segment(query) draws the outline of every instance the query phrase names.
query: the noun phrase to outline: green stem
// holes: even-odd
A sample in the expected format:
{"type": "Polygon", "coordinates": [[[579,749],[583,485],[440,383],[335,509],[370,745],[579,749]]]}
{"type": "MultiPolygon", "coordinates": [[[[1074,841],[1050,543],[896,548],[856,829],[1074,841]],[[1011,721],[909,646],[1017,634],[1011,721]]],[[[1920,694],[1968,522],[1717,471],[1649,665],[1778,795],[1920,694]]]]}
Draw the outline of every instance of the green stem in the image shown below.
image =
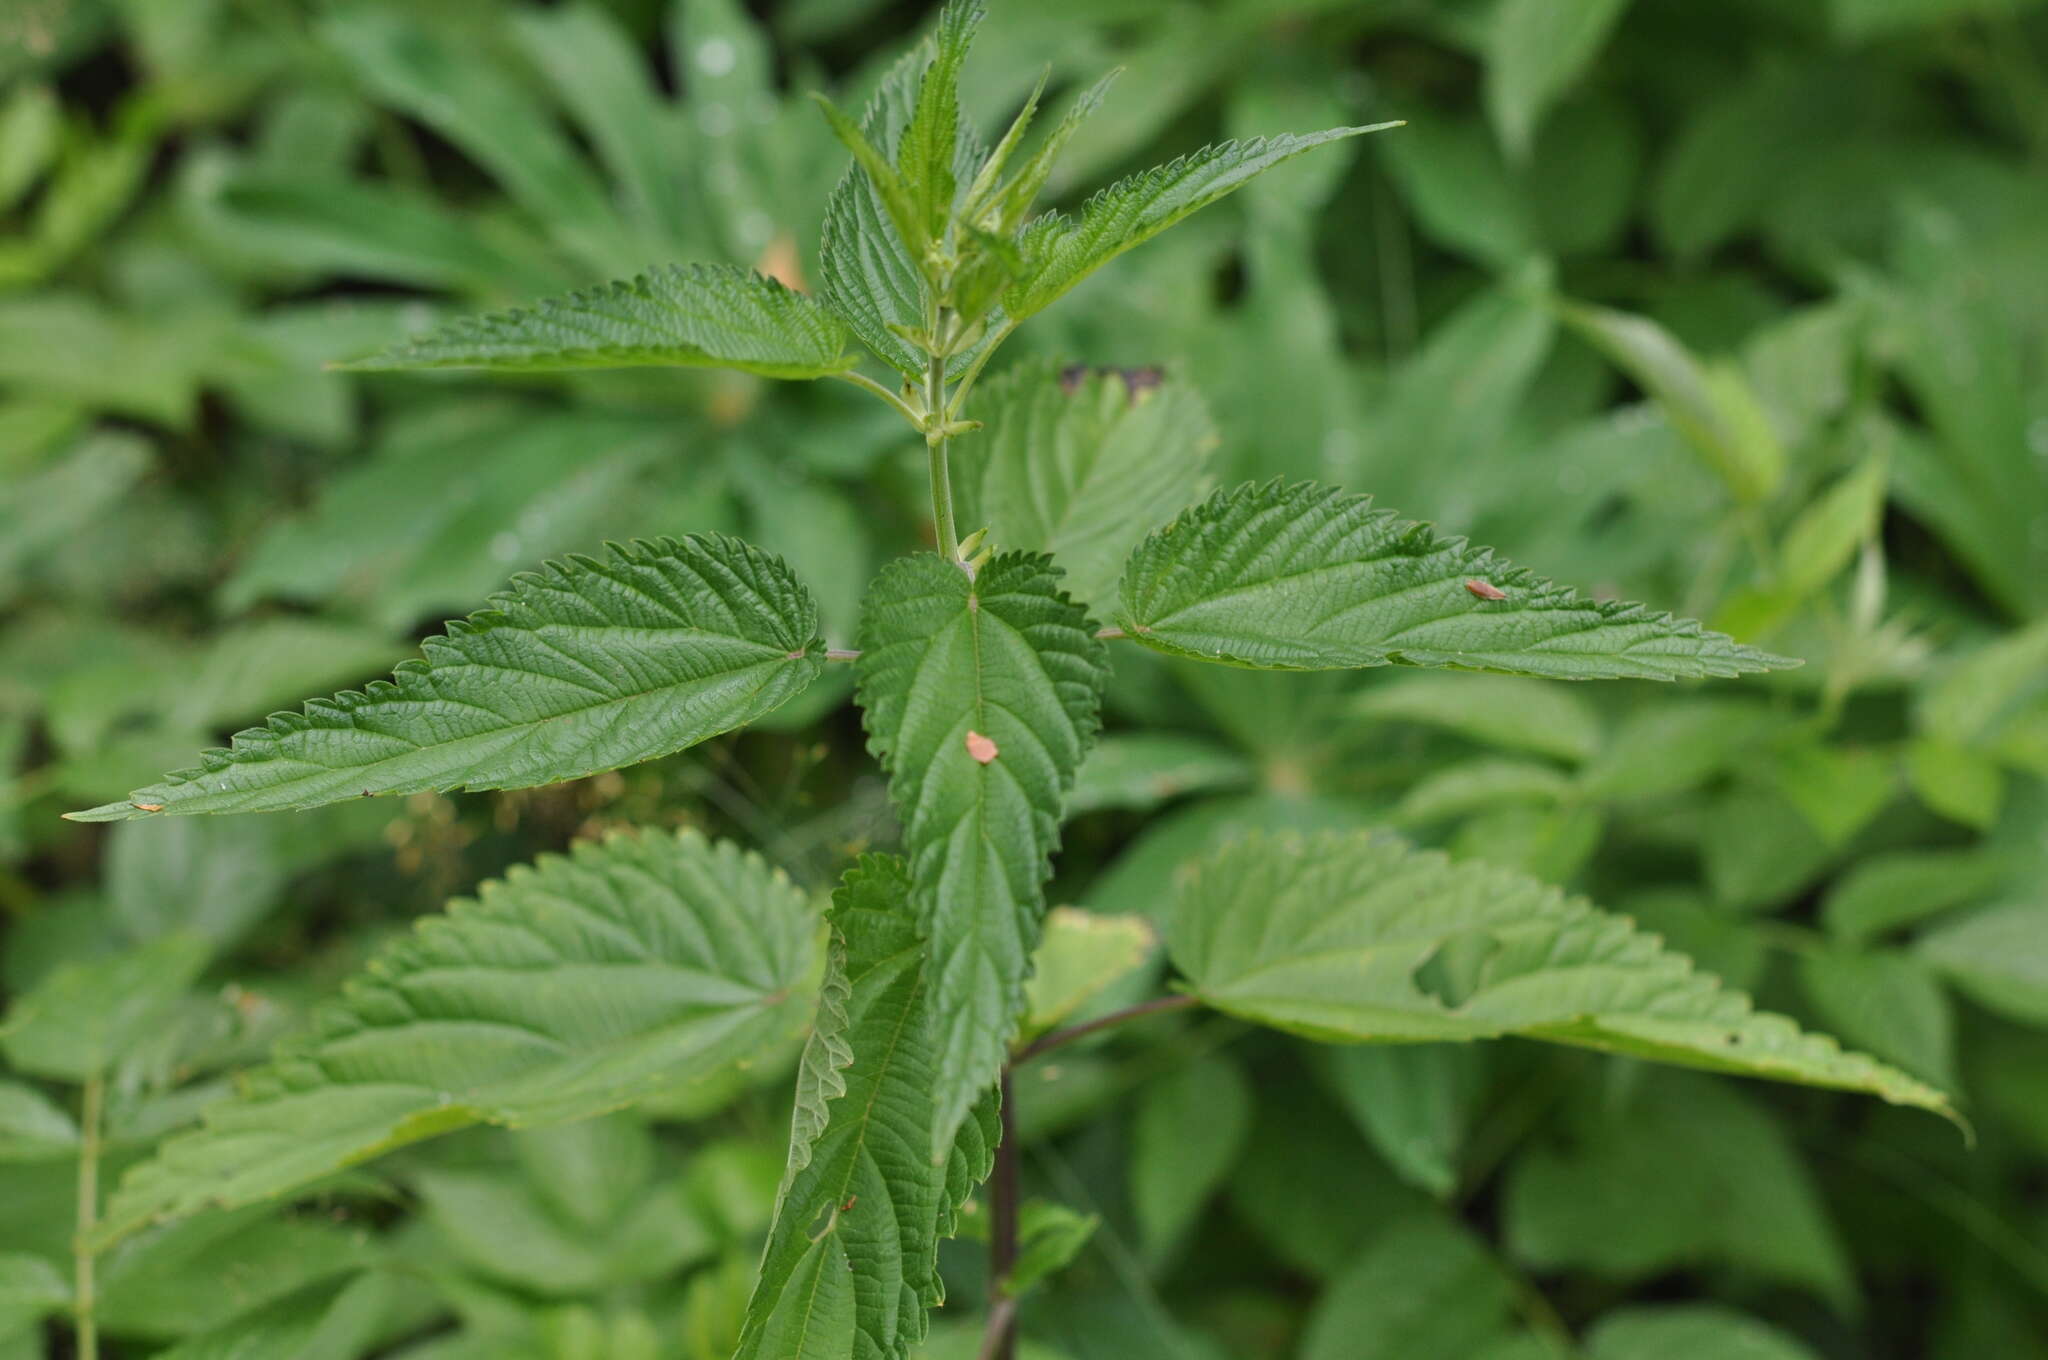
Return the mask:
{"type": "Polygon", "coordinates": [[[900,396],[880,383],[856,371],[849,370],[830,375],[838,379],[849,383],[877,395],[913,425],[922,428],[922,420],[917,411],[900,396]]]}
{"type": "MultiPolygon", "coordinates": [[[[926,431],[929,459],[931,492],[936,535],[940,552],[948,560],[960,565],[959,540],[953,505],[947,447],[949,436],[946,429],[945,354],[934,352],[928,358],[925,387],[926,431]]],[[[947,324],[947,312],[939,309],[934,327],[935,333],[947,324]]]]}
{"type": "Polygon", "coordinates": [[[77,1360],[98,1360],[99,1351],[95,1310],[95,1254],[87,1243],[97,1222],[98,1176],[104,1091],[103,1078],[96,1073],[85,1081],[82,1094],[81,1141],[77,1179],[76,1235],[73,1246],[74,1262],[74,1307],[77,1360]]]}
{"type": "Polygon", "coordinates": [[[946,413],[946,420],[951,421],[959,419],[966,398],[989,360],[1015,328],[1016,323],[1008,322],[986,343],[962,377],[951,398],[946,413]]]}

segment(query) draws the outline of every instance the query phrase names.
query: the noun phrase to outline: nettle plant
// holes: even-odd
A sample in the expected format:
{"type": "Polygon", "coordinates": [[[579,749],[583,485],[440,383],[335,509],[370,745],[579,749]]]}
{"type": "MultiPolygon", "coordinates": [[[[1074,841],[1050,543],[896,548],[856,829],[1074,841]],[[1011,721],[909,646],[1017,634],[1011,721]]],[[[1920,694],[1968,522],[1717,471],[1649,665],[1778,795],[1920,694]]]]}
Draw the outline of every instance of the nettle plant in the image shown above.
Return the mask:
{"type": "MultiPolygon", "coordinates": [[[[817,297],[727,265],[672,268],[428,334],[353,368],[538,370],[667,365],[852,382],[896,410],[926,441],[936,549],[893,561],[871,583],[855,648],[829,647],[811,595],[780,558],[721,535],[684,535],[547,565],[425,645],[392,679],[280,714],[126,800],[72,815],[84,820],[289,810],[384,794],[539,787],[670,754],[761,718],[841,662],[856,667],[858,703],[902,826],[902,852],[859,858],[823,910],[754,854],[686,832],[622,834],[514,872],[392,946],[237,1095],[128,1174],[84,1240],[94,1250],[169,1217],[280,1196],[404,1144],[481,1122],[517,1127],[591,1116],[755,1061],[804,1029],[785,1177],[737,1352],[744,1357],[905,1356],[942,1297],[935,1249],[972,1208],[989,1241],[991,1293],[983,1354],[1009,1354],[1019,1295],[1078,1249],[1087,1221],[1020,1203],[1008,1073],[1083,1033],[1164,1010],[1199,1006],[1329,1043],[1407,1043],[1522,1036],[1709,1069],[1861,1091],[1947,1113],[1942,1093],[1752,1005],[1626,920],[1516,872],[1420,851],[1387,834],[1247,837],[1188,867],[1158,920],[1177,981],[1152,1000],[1051,1029],[1141,960],[1126,936],[1073,930],[1041,952],[1064,799],[1092,745],[1115,647],[1136,647],[1206,663],[1284,671],[1415,665],[1578,680],[1720,678],[1790,664],[1643,605],[1590,600],[1334,487],[1276,482],[1231,488],[1193,506],[1163,505],[1146,477],[1077,459],[1058,419],[1030,420],[1035,388],[1065,400],[1056,368],[1028,367],[1004,403],[1018,428],[987,431],[970,415],[977,380],[1007,336],[1095,270],[1282,161],[1370,126],[1219,144],[1103,189],[1073,214],[1032,211],[1056,156],[1106,91],[1096,84],[1027,152],[1037,93],[991,150],[960,119],[957,85],[979,11],[957,2],[883,85],[859,124],[823,105],[855,161],[830,198],[817,297]],[[956,443],[976,467],[972,532],[957,524],[950,463],[956,443]],[[1027,1024],[1027,989],[1064,998],[1027,1024]],[[862,347],[894,373],[887,383],[861,372],[862,347]]],[[[1143,401],[1107,380],[1071,400],[1143,401]]]]}

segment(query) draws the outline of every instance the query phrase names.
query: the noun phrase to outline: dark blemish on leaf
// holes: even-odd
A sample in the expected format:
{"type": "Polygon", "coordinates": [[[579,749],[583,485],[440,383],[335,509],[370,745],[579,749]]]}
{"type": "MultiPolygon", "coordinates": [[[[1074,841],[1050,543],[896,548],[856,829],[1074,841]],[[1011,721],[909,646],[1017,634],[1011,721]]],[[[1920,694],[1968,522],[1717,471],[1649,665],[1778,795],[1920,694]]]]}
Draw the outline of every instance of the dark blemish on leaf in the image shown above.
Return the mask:
{"type": "Polygon", "coordinates": [[[1161,388],[1165,377],[1163,366],[1155,365],[1133,367],[1093,366],[1077,363],[1064,366],[1059,373],[1059,383],[1064,394],[1074,395],[1089,376],[1114,376],[1120,378],[1125,386],[1127,401],[1134,406],[1142,396],[1161,388]]]}

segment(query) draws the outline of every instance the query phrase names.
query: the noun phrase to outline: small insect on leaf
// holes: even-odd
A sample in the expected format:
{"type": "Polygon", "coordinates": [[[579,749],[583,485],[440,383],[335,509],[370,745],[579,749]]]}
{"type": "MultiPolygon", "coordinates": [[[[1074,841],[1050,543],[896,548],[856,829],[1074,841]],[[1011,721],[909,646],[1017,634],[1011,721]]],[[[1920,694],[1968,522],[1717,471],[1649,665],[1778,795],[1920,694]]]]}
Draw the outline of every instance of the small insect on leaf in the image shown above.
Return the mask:
{"type": "Polygon", "coordinates": [[[1486,581],[1475,579],[1467,579],[1464,583],[1465,589],[1473,595],[1484,600],[1496,601],[1507,598],[1506,592],[1486,581]]]}
{"type": "Polygon", "coordinates": [[[161,803],[147,803],[137,802],[132,804],[137,810],[147,813],[161,812],[165,805],[161,803]]]}
{"type": "Polygon", "coordinates": [[[996,742],[983,734],[970,730],[965,737],[965,747],[970,756],[980,764],[987,765],[997,758],[999,750],[996,742]]]}
{"type": "Polygon", "coordinates": [[[840,1204],[838,1211],[843,1214],[851,1211],[855,1206],[858,1201],[858,1195],[849,1195],[844,1202],[840,1204]]]}

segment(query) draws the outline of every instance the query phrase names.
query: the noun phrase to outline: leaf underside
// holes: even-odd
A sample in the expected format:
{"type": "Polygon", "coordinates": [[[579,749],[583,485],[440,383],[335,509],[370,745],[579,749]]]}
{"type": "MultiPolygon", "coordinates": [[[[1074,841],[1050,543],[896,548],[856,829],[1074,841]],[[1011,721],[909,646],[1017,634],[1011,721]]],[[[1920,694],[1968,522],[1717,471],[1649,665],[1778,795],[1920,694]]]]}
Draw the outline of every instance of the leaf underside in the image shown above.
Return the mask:
{"type": "Polygon", "coordinates": [[[664,268],[508,311],[459,319],[426,335],[398,344],[380,354],[337,367],[367,371],[452,368],[529,371],[656,366],[732,368],[770,378],[813,379],[844,371],[859,362],[845,325],[833,312],[779,282],[734,266],[698,264],[664,268]]]}
{"type": "Polygon", "coordinates": [[[1331,1042],[1413,1042],[1523,1036],[1715,1071],[1859,1091],[1954,1117],[1946,1096],[1912,1077],[1766,1012],[1623,918],[1516,871],[1415,849],[1395,837],[1374,833],[1328,833],[1314,838],[1250,836],[1199,864],[1187,879],[1166,931],[1171,956],[1205,1004],[1241,1017],[1331,1042]]]}
{"type": "Polygon", "coordinates": [[[994,1082],[1023,1011],[1025,982],[1045,911],[1043,892],[1066,793],[1096,731],[1108,660],[1085,611],[1056,589],[1057,572],[1044,557],[1008,553],[992,559],[972,581],[960,567],[927,553],[885,567],[870,589],[863,624],[857,683],[872,748],[891,777],[890,792],[903,824],[919,919],[931,948],[933,1004],[939,1028],[933,1149],[945,1150],[973,1102],[994,1082]],[[984,762],[970,748],[969,733],[992,741],[994,754],[984,762]]]}
{"type": "Polygon", "coordinates": [[[897,856],[868,856],[856,863],[833,897],[831,954],[816,1023],[800,1069],[789,1166],[735,1360],[767,1360],[812,1353],[865,1360],[901,1360],[927,1332],[927,1310],[943,1300],[936,1260],[937,1239],[951,1232],[957,1206],[987,1174],[997,1136],[994,1105],[984,1100],[945,1165],[930,1157],[937,1033],[907,865],[897,856]]]}
{"type": "Polygon", "coordinates": [[[1426,525],[1373,508],[1368,497],[1313,483],[1274,483],[1242,485],[1191,508],[1146,540],[1129,561],[1121,586],[1123,626],[1136,640],[1161,652],[1259,669],[1334,669],[1392,664],[1460,668],[1567,679],[1727,677],[1796,664],[1640,604],[1591,600],[1426,525]]]}
{"type": "Polygon", "coordinates": [[[490,609],[452,623],[388,681],[313,702],[236,735],[227,749],[203,753],[200,765],[133,793],[129,799],[71,815],[75,820],[106,821],[149,815],[302,809],[356,796],[527,787],[576,778],[671,753],[759,718],[808,686],[824,666],[815,602],[779,558],[720,535],[612,546],[605,561],[580,556],[519,577],[490,609]]]}
{"type": "Polygon", "coordinates": [[[642,832],[581,844],[484,885],[475,900],[457,901],[381,952],[336,1000],[316,1013],[310,1034],[282,1043],[272,1064],[249,1076],[240,1095],[207,1110],[202,1129],[171,1139],[123,1180],[94,1240],[105,1245],[155,1221],[272,1198],[408,1143],[480,1122],[519,1126],[588,1117],[718,1074],[800,1029],[808,1014],[815,917],[804,893],[757,857],[693,833],[642,832]]]}

